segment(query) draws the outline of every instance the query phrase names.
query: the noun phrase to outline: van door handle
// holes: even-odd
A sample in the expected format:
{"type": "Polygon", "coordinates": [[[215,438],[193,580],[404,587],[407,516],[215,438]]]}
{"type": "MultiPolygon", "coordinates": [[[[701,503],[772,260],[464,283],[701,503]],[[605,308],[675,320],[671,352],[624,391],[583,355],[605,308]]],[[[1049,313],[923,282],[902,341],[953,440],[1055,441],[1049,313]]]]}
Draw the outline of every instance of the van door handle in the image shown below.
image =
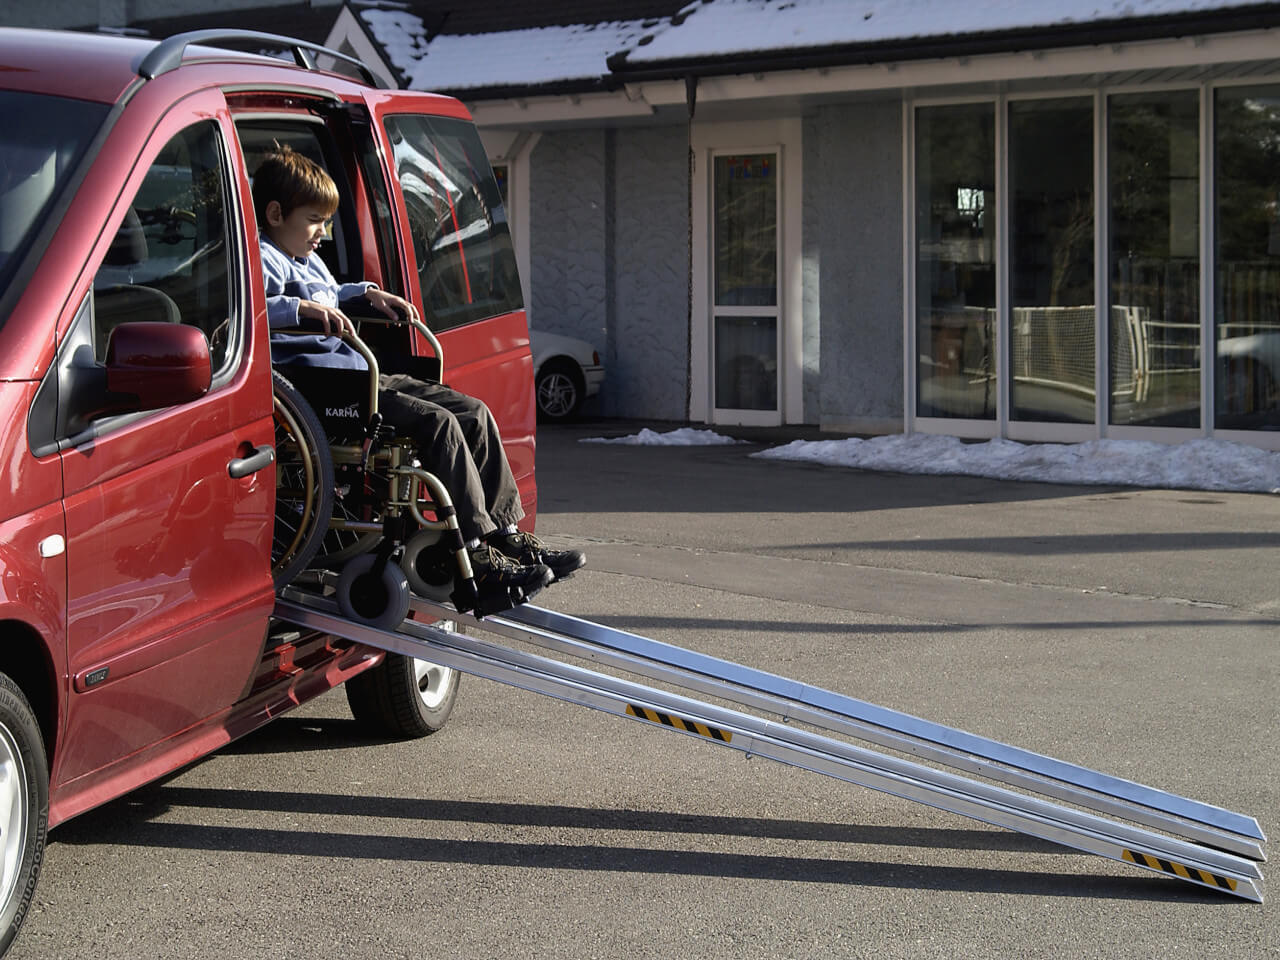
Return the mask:
{"type": "Polygon", "coordinates": [[[245,477],[269,466],[275,461],[275,453],[272,445],[260,445],[255,448],[255,452],[249,457],[232,459],[228,464],[228,472],[231,478],[238,479],[245,477]]]}

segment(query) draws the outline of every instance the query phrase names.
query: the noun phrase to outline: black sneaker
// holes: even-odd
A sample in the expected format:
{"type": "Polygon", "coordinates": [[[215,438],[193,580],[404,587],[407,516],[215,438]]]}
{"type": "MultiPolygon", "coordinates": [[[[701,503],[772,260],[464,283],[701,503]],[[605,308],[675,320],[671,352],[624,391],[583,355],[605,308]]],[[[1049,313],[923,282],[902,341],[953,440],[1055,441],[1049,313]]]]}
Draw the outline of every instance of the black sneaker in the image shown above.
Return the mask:
{"type": "Polygon", "coordinates": [[[585,564],[585,554],[576,550],[551,550],[535,535],[521,531],[512,533],[495,533],[486,538],[486,542],[517,563],[529,565],[541,564],[550,568],[556,580],[566,578],[585,564]]]}
{"type": "Polygon", "coordinates": [[[481,595],[503,592],[510,593],[517,603],[531,597],[554,580],[554,574],[550,568],[542,564],[522,564],[515,562],[487,543],[482,543],[478,546],[469,550],[469,556],[477,589],[481,595]]]}

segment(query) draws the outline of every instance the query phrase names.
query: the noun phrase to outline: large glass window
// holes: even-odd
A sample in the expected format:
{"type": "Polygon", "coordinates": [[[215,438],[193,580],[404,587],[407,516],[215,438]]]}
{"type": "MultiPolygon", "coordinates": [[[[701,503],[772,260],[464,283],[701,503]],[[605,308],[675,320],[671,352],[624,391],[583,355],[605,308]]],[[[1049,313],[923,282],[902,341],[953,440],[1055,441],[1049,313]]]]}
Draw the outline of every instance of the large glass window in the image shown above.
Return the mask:
{"type": "Polygon", "coordinates": [[[385,122],[393,147],[397,175],[408,212],[427,324],[436,331],[520,309],[523,298],[501,195],[478,134],[470,124],[456,119],[408,115],[389,117],[385,122]]]}
{"type": "Polygon", "coordinates": [[[995,419],[997,406],[995,318],[995,117],[993,104],[922,107],[916,111],[916,292],[917,416],[995,419]]]}
{"type": "Polygon", "coordinates": [[[1280,86],[1220,89],[1216,95],[1216,298],[1214,323],[1216,372],[1215,423],[1218,428],[1280,430],[1280,86]]]}
{"type": "Polygon", "coordinates": [[[1199,108],[1197,91],[1114,95],[1108,101],[1108,163],[1110,214],[1109,277],[1110,423],[1194,427],[1200,424],[1199,108]]]}
{"type": "Polygon", "coordinates": [[[1009,190],[1011,199],[1010,266],[1011,317],[1009,369],[1010,419],[1086,423],[1095,420],[1095,371],[1093,110],[1090,98],[1017,101],[1009,105],[1009,190]]]}

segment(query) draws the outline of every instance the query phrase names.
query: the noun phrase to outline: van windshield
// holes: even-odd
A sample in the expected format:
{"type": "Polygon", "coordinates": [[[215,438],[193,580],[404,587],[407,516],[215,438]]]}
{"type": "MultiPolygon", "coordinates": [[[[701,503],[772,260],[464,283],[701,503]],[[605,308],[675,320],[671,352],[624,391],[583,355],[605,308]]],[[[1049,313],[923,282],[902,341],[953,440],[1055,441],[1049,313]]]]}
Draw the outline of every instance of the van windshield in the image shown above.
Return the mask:
{"type": "Polygon", "coordinates": [[[25,92],[0,91],[0,297],[2,301],[25,256],[34,252],[31,247],[51,209],[109,110],[107,105],[25,92]]]}

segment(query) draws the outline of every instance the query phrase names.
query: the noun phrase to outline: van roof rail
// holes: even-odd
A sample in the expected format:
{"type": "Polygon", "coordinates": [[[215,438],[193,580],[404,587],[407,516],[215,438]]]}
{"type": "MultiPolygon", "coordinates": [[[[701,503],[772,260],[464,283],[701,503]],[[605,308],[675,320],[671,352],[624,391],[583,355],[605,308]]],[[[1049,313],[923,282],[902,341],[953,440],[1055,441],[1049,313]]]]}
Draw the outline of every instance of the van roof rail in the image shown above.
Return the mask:
{"type": "Polygon", "coordinates": [[[310,41],[257,31],[213,28],[186,32],[163,39],[141,61],[137,70],[138,75],[148,80],[153,79],[180,66],[188,46],[196,44],[219,45],[227,41],[255,42],[285,47],[291,51],[297,64],[307,70],[316,70],[317,66],[314,54],[319,53],[350,64],[356,67],[366,82],[375,87],[386,88],[387,84],[359,59],[310,41]]]}

